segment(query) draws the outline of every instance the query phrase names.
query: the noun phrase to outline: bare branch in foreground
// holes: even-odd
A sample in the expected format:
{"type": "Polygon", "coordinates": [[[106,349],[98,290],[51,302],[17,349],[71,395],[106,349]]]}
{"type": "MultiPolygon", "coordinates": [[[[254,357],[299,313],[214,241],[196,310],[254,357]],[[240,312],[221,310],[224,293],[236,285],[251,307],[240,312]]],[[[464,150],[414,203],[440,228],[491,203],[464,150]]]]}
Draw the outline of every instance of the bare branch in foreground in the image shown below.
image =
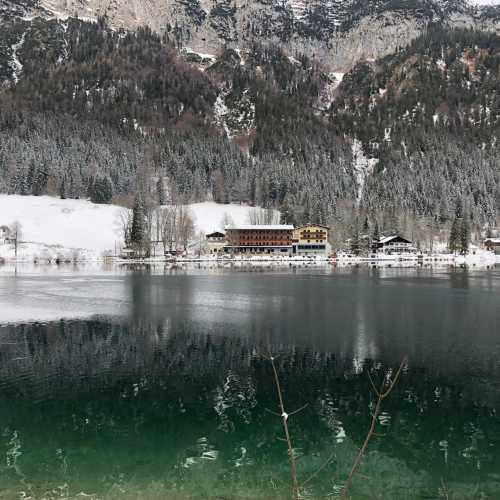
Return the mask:
{"type": "MultiPolygon", "coordinates": [[[[290,415],[285,410],[282,392],[280,382],[274,360],[275,359],[271,354],[268,359],[270,359],[274,375],[274,379],[278,396],[281,415],[282,423],[287,445],[292,483],[292,496],[294,500],[299,500],[300,494],[299,489],[299,485],[297,477],[297,471],[296,462],[288,426],[288,419],[290,415]]],[[[304,407],[292,413],[296,413],[304,408],[304,407]]]]}
{"type": "Polygon", "coordinates": [[[348,491],[354,476],[363,458],[371,438],[375,435],[375,430],[376,424],[381,408],[383,401],[389,396],[397,382],[402,371],[407,362],[407,356],[405,356],[401,362],[401,363],[396,374],[385,391],[384,390],[387,380],[385,379],[382,381],[380,389],[377,389],[368,371],[368,375],[373,389],[378,398],[373,414],[370,428],[364,442],[354,462],[349,474],[345,485],[340,496],[342,500],[347,500],[348,491]]]}

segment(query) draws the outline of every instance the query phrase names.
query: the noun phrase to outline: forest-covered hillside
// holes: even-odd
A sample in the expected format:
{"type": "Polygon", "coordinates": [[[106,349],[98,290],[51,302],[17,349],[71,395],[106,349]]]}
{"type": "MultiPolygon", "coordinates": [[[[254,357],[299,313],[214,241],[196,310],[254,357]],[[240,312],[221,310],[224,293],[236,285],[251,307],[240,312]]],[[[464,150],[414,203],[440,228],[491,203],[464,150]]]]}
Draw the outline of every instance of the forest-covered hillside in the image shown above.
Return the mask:
{"type": "Polygon", "coordinates": [[[298,53],[291,54],[274,45],[255,43],[245,50],[226,49],[217,54],[215,62],[178,51],[168,35],[161,37],[145,28],[133,33],[109,29],[104,21],[89,23],[73,19],[64,20],[5,21],[0,36],[0,191],[24,194],[51,194],[70,198],[90,197],[96,201],[128,202],[137,189],[147,189],[154,199],[160,177],[169,196],[181,196],[187,201],[239,202],[280,208],[287,222],[317,221],[333,225],[341,239],[353,232],[353,225],[370,232],[377,222],[381,229],[410,231],[417,240],[431,227],[437,232],[447,227],[459,202],[477,228],[495,225],[500,206],[499,126],[500,40],[496,35],[464,30],[431,29],[407,48],[381,60],[361,62],[346,75],[328,73],[319,61],[298,53]]]}
{"type": "Polygon", "coordinates": [[[500,40],[496,35],[466,30],[448,31],[436,28],[429,31],[406,49],[375,63],[361,63],[343,79],[330,111],[330,119],[336,130],[362,141],[368,154],[379,159],[374,175],[369,178],[363,204],[373,208],[391,204],[402,205],[418,213],[447,214],[452,209],[453,199],[459,197],[469,208],[472,219],[476,221],[494,219],[499,207],[499,180],[498,139],[500,131],[500,40]]]}

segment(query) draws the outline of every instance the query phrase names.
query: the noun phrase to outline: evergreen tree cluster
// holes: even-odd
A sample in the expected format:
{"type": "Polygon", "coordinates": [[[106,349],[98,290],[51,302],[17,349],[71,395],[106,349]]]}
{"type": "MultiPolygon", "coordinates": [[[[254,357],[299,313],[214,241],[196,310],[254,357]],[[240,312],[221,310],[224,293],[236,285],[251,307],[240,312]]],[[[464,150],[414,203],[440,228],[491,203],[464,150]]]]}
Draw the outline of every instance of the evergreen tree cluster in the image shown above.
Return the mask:
{"type": "Polygon", "coordinates": [[[14,100],[16,107],[33,111],[66,113],[82,119],[98,117],[100,122],[128,130],[135,130],[140,126],[143,131],[167,127],[177,122],[181,114],[189,114],[203,122],[206,115],[210,114],[216,97],[216,89],[204,74],[184,62],[169,40],[144,27],[133,33],[109,29],[103,20],[96,23],[83,22],[70,17],[66,22],[36,18],[31,22],[18,20],[3,24],[0,36],[0,51],[5,52],[5,64],[0,69],[0,80],[12,79],[12,44],[22,41],[16,55],[22,65],[22,75],[12,92],[1,92],[1,102],[4,107],[14,100]]]}
{"type": "Polygon", "coordinates": [[[450,229],[449,242],[449,251],[455,253],[458,252],[465,256],[468,252],[470,240],[470,229],[467,216],[463,211],[461,202],[458,202],[456,206],[455,215],[450,229]]]}
{"type": "MultiPolygon", "coordinates": [[[[106,204],[111,202],[113,195],[113,185],[111,180],[108,176],[98,175],[92,178],[89,184],[89,197],[92,202],[99,204],[106,204]]],[[[61,192],[61,197],[63,197],[63,187],[65,189],[65,182],[63,177],[61,192]]]]}

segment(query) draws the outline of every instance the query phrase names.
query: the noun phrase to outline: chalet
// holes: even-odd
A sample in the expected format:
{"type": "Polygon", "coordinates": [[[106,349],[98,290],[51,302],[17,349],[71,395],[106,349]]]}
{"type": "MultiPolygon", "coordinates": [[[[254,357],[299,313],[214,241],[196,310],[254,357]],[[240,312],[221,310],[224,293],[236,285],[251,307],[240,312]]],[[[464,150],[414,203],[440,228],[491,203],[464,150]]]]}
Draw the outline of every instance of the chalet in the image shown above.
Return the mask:
{"type": "Polygon", "coordinates": [[[224,252],[224,248],[226,244],[226,237],[225,233],[219,232],[214,232],[206,235],[207,249],[210,254],[219,254],[224,252]]]}
{"type": "Polygon", "coordinates": [[[226,237],[227,243],[224,248],[224,252],[232,254],[269,254],[291,256],[293,251],[292,241],[294,226],[290,225],[242,225],[240,226],[226,226],[226,237]]]}
{"type": "Polygon", "coordinates": [[[10,232],[10,228],[7,226],[0,226],[0,244],[5,244],[9,242],[10,232]]]}
{"type": "Polygon", "coordinates": [[[132,248],[134,247],[126,247],[121,250],[120,254],[120,258],[125,259],[143,259],[149,256],[149,254],[147,250],[143,248],[138,247],[132,248]]]}
{"type": "Polygon", "coordinates": [[[500,255],[500,238],[487,238],[484,242],[484,244],[485,248],[489,251],[491,251],[498,255],[500,255]]]}
{"type": "Polygon", "coordinates": [[[317,225],[307,225],[296,228],[293,232],[293,254],[307,256],[327,255],[329,253],[328,234],[329,229],[327,226],[317,225]]]}
{"type": "Polygon", "coordinates": [[[374,241],[372,246],[372,250],[377,253],[381,253],[389,255],[394,254],[411,253],[415,253],[416,249],[411,241],[404,238],[399,235],[391,235],[393,236],[381,237],[378,241],[374,241]]]}

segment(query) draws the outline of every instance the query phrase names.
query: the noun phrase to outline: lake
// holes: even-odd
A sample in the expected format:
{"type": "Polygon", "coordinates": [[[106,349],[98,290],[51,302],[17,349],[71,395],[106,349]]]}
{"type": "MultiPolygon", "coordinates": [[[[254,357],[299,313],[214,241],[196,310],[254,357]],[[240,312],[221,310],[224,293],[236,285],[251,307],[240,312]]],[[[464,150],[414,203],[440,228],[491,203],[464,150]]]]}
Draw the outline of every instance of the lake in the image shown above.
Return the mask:
{"type": "Polygon", "coordinates": [[[290,498],[290,474],[278,407],[278,401],[269,354],[275,357],[287,412],[307,406],[288,420],[301,483],[330,459],[327,465],[304,486],[304,498],[337,498],[370,425],[376,399],[367,373],[379,382],[408,355],[408,361],[391,395],[384,401],[375,434],[350,490],[351,499],[500,499],[500,267],[482,270],[454,268],[287,267],[191,268],[40,268],[0,269],[0,499],[85,499],[273,499],[290,498]]]}

